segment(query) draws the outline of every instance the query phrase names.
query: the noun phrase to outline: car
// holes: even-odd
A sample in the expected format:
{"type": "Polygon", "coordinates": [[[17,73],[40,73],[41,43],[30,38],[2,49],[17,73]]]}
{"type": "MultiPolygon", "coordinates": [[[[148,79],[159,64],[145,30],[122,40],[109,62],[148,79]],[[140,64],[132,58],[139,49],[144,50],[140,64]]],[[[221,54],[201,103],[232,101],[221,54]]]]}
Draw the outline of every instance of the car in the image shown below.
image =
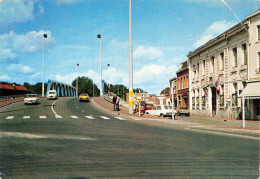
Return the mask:
{"type": "Polygon", "coordinates": [[[55,90],[49,90],[47,93],[47,100],[53,99],[57,99],[57,91],[55,90]]]}
{"type": "Polygon", "coordinates": [[[189,111],[188,107],[180,107],[177,109],[177,113],[178,117],[180,115],[190,116],[190,109],[189,111]]]}
{"type": "Polygon", "coordinates": [[[156,105],[154,106],[153,106],[152,110],[147,111],[147,113],[151,115],[161,116],[165,117],[163,116],[171,116],[172,114],[172,106],[168,105],[156,105]]]}
{"type": "Polygon", "coordinates": [[[89,95],[85,93],[83,93],[79,95],[79,99],[80,103],[81,101],[85,101],[89,102],[89,95]]]}
{"type": "Polygon", "coordinates": [[[39,104],[39,98],[37,94],[27,94],[26,98],[24,99],[24,103],[25,105],[30,104],[39,104]]]}

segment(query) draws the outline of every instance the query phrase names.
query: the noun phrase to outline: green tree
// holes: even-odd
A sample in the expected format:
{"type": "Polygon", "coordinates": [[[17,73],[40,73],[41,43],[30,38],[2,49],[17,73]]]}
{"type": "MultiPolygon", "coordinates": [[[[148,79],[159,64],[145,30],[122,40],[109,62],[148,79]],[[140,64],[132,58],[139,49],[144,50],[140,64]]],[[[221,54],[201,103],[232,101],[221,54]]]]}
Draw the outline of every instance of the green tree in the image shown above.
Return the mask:
{"type": "MultiPolygon", "coordinates": [[[[78,77],[78,89],[79,87],[78,92],[79,94],[84,93],[86,93],[90,95],[91,96],[93,96],[93,80],[87,77],[83,76],[84,77],[78,77]]],[[[94,86],[94,90],[95,96],[99,96],[100,92],[100,91],[96,84],[94,86]]],[[[76,86],[76,79],[72,82],[72,86],[76,86]]]]}

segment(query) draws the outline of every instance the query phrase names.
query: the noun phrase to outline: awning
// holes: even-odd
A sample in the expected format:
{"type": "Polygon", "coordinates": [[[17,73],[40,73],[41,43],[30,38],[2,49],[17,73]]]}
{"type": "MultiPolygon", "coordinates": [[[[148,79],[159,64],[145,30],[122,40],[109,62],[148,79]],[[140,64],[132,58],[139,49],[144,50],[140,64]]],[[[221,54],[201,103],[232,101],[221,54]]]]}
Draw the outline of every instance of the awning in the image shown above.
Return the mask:
{"type": "MultiPolygon", "coordinates": [[[[260,82],[253,82],[251,83],[247,83],[247,85],[245,89],[244,90],[244,98],[251,99],[260,99],[260,82]]],[[[242,92],[239,97],[240,98],[242,98],[242,92]]]]}

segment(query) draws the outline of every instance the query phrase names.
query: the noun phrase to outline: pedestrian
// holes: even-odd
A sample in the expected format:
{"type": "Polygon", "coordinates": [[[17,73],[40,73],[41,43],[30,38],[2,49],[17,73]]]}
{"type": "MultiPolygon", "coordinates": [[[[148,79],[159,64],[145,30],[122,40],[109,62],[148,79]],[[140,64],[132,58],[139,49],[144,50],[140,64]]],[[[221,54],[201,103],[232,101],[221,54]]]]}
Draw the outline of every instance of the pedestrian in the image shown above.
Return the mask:
{"type": "Polygon", "coordinates": [[[119,107],[120,97],[118,95],[116,98],[116,110],[119,111],[120,110],[119,107]]]}
{"type": "Polygon", "coordinates": [[[117,97],[115,96],[113,96],[113,112],[114,110],[115,112],[116,106],[117,97]]]}

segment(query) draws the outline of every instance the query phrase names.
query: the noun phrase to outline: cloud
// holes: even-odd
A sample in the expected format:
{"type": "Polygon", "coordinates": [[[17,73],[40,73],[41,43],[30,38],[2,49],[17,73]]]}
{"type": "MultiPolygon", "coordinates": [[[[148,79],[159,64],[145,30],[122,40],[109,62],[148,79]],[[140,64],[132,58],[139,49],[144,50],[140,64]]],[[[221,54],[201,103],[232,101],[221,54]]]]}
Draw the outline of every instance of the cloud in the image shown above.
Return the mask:
{"type": "Polygon", "coordinates": [[[5,1],[1,1],[0,6],[1,17],[0,20],[0,25],[7,25],[11,24],[15,22],[25,22],[34,20],[34,13],[33,15],[34,7],[34,1],[32,0],[3,0],[5,1]]]}
{"type": "Polygon", "coordinates": [[[7,81],[11,79],[9,76],[5,75],[1,75],[0,77],[0,81],[7,81]]]}
{"type": "Polygon", "coordinates": [[[57,0],[57,4],[60,4],[58,5],[63,4],[73,4],[81,1],[83,0],[57,0]]]}
{"type": "Polygon", "coordinates": [[[43,6],[39,4],[38,7],[38,15],[46,13],[45,12],[45,10],[43,6]]]}
{"type": "Polygon", "coordinates": [[[7,69],[7,70],[12,71],[16,71],[18,73],[29,74],[33,72],[33,69],[31,67],[22,65],[20,64],[12,64],[8,66],[7,69]]]}
{"type": "Polygon", "coordinates": [[[1,44],[0,45],[0,50],[1,54],[0,59],[2,61],[10,59],[14,59],[18,57],[20,52],[21,53],[33,53],[37,52],[42,51],[43,45],[43,34],[47,34],[49,36],[48,37],[45,41],[45,49],[46,51],[50,49],[55,47],[56,43],[55,44],[55,40],[52,36],[50,31],[46,31],[40,30],[42,31],[32,31],[28,32],[25,34],[16,34],[12,31],[8,34],[1,34],[0,37],[1,44]]]}
{"type": "Polygon", "coordinates": [[[59,48],[73,49],[85,50],[89,50],[94,49],[93,47],[80,45],[62,45],[58,47],[61,47],[59,48]]]}
{"type": "Polygon", "coordinates": [[[153,47],[148,47],[140,46],[134,51],[133,55],[134,59],[150,60],[159,59],[157,58],[161,57],[162,53],[161,51],[153,47]]]}
{"type": "Polygon", "coordinates": [[[230,28],[235,25],[235,22],[227,21],[228,20],[224,20],[222,21],[217,21],[213,23],[207,28],[206,29],[202,34],[202,36],[198,40],[194,42],[193,46],[196,48],[204,44],[210,40],[216,37],[230,28]]]}

